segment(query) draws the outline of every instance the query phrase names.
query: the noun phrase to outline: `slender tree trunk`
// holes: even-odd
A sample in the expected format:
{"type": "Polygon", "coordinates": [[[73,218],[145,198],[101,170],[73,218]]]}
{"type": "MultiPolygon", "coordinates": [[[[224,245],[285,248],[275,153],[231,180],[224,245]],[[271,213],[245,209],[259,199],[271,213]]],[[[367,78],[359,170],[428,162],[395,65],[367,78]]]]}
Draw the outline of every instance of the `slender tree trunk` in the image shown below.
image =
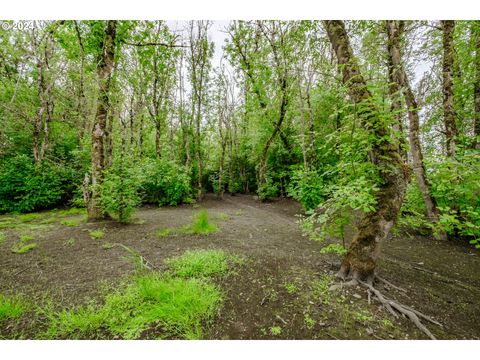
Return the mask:
{"type": "Polygon", "coordinates": [[[475,47],[475,58],[474,62],[475,66],[475,72],[474,95],[474,127],[473,140],[472,147],[480,151],[480,21],[476,20],[474,23],[472,29],[472,36],[474,37],[475,47]]]}
{"type": "Polygon", "coordinates": [[[325,26],[343,76],[343,81],[347,88],[350,98],[358,106],[358,114],[362,121],[363,126],[374,134],[378,142],[373,142],[370,157],[372,163],[376,165],[380,177],[382,181],[376,194],[377,205],[374,212],[366,214],[360,221],[357,234],[352,240],[339,272],[340,276],[344,277],[350,274],[355,279],[373,280],[374,272],[380,251],[380,244],[388,235],[397,218],[405,194],[407,183],[408,169],[404,164],[399,152],[397,145],[389,143],[390,129],[385,126],[375,105],[372,101],[372,95],[368,89],[352,51],[344,25],[342,21],[325,21],[325,26]]]}
{"type": "Polygon", "coordinates": [[[155,142],[156,156],[159,160],[161,157],[162,150],[161,145],[161,124],[160,119],[156,119],[155,124],[155,142]]]}
{"type": "Polygon", "coordinates": [[[104,163],[104,144],[106,121],[109,108],[109,98],[110,80],[114,64],[116,27],[118,23],[114,20],[108,20],[106,26],[105,31],[105,35],[102,46],[102,55],[97,66],[97,71],[99,86],[99,96],[97,110],[92,135],[92,195],[89,199],[89,204],[87,204],[88,215],[89,219],[100,219],[105,216],[100,206],[100,187],[103,181],[104,163]]]}
{"type": "Polygon", "coordinates": [[[455,25],[454,20],[442,20],[443,40],[443,93],[444,97],[443,101],[444,111],[444,120],[446,140],[446,145],[447,157],[455,156],[456,146],[457,128],[454,116],[453,76],[453,64],[454,60],[453,53],[453,37],[455,25]]]}
{"type": "Polygon", "coordinates": [[[387,40],[388,60],[389,88],[389,93],[392,100],[391,109],[395,119],[395,123],[393,124],[393,128],[397,134],[397,138],[399,141],[399,149],[403,159],[407,162],[408,158],[407,152],[404,145],[404,141],[402,121],[402,114],[401,110],[402,106],[401,98],[402,92],[402,84],[400,83],[398,78],[400,70],[399,66],[400,56],[400,37],[403,30],[403,22],[391,21],[386,21],[386,26],[388,41],[387,40]]]}
{"type": "Polygon", "coordinates": [[[139,138],[139,155],[140,159],[143,159],[144,151],[143,144],[144,146],[144,130],[143,132],[144,124],[144,116],[142,113],[140,119],[139,138]]]}
{"type": "MultiPolygon", "coordinates": [[[[439,215],[435,200],[431,195],[430,185],[426,175],[420,139],[420,126],[418,110],[418,105],[404,69],[401,54],[401,39],[404,26],[402,21],[386,21],[387,34],[388,38],[389,62],[392,68],[392,80],[396,86],[396,92],[402,90],[408,110],[409,128],[409,137],[410,149],[415,177],[423,198],[427,211],[427,216],[431,222],[437,223],[439,219],[439,215]]],[[[440,237],[445,240],[447,237],[445,233],[441,233],[440,237]]],[[[399,108],[394,108],[393,111],[399,111],[399,108]]]]}
{"type": "Polygon", "coordinates": [[[282,80],[281,88],[282,90],[282,98],[280,106],[280,110],[278,120],[274,125],[274,129],[271,135],[265,144],[263,148],[259,163],[258,174],[258,179],[259,185],[265,184],[266,180],[266,163],[268,151],[271,144],[275,138],[278,132],[281,131],[281,126],[285,118],[287,109],[288,102],[287,89],[287,82],[285,76],[282,80]]]}
{"type": "Polygon", "coordinates": [[[45,95],[46,89],[44,75],[44,66],[43,61],[39,60],[37,63],[37,80],[38,86],[39,106],[34,120],[33,129],[33,136],[32,140],[34,160],[36,165],[40,165],[42,158],[40,147],[40,137],[42,125],[45,114],[46,109],[45,102],[45,95]]]}

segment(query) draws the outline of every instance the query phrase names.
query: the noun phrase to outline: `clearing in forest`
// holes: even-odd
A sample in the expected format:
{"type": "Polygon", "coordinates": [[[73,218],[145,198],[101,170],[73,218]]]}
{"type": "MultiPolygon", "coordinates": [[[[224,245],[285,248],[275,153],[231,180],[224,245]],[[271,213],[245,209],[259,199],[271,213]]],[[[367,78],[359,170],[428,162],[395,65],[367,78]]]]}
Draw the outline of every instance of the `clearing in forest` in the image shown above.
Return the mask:
{"type": "MultiPolygon", "coordinates": [[[[0,216],[2,237],[0,243],[0,337],[5,339],[20,338],[150,338],[262,339],[425,339],[425,335],[406,319],[392,316],[364,287],[348,287],[334,291],[330,290],[340,263],[339,256],[319,253],[324,244],[302,237],[296,214],[303,213],[299,204],[288,199],[262,203],[247,195],[225,196],[222,200],[210,195],[197,205],[139,209],[133,222],[123,225],[113,221],[87,222],[83,210],[51,211],[19,216],[0,216]]],[[[428,323],[429,330],[439,339],[480,339],[480,319],[475,304],[480,294],[480,261],[477,250],[449,242],[440,242],[428,236],[403,231],[386,241],[378,275],[394,284],[380,283],[376,285],[386,295],[422,312],[444,326],[428,323]]]]}

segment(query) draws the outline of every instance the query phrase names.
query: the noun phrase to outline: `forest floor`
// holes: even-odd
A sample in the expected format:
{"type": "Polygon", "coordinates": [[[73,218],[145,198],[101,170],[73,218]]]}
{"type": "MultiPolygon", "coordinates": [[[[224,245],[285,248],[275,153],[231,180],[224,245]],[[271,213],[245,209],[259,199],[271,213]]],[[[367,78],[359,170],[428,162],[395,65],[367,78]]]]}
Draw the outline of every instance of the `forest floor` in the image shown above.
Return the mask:
{"type": "MultiPolygon", "coordinates": [[[[287,199],[266,203],[258,202],[251,196],[226,196],[222,201],[209,194],[200,204],[174,207],[143,207],[137,211],[135,223],[122,225],[112,221],[86,223],[82,215],[65,212],[63,218],[24,217],[25,221],[14,227],[3,226],[4,241],[0,243],[0,294],[19,292],[40,302],[47,296],[58,306],[69,308],[99,297],[103,283],[117,285],[122,277],[134,270],[132,264],[125,260],[125,249],[111,244],[121,243],[136,250],[157,267],[164,268],[164,260],[193,249],[218,249],[244,257],[245,261],[229,276],[216,280],[225,298],[217,316],[204,330],[205,339],[423,339],[428,338],[405,318],[392,316],[371,296],[371,302],[365,288],[349,287],[335,291],[329,290],[340,263],[339,256],[318,252],[325,245],[302,237],[296,215],[303,212],[297,202],[287,199]],[[211,222],[218,224],[219,232],[207,235],[192,235],[158,236],[157,231],[169,227],[180,227],[191,222],[199,208],[207,209],[211,222]],[[21,235],[34,235],[37,248],[22,254],[15,254],[10,251],[21,235]],[[105,236],[93,241],[90,232],[101,229],[105,236]]],[[[435,336],[442,339],[480,339],[480,312],[477,307],[480,296],[480,259],[478,250],[460,244],[440,242],[428,236],[414,235],[403,232],[385,242],[379,267],[379,275],[406,291],[381,283],[376,285],[385,295],[412,307],[440,322],[444,327],[425,323],[435,336]]],[[[0,329],[0,338],[30,337],[28,332],[19,335],[14,332],[21,331],[21,324],[11,329],[0,329]]],[[[9,216],[0,216],[0,224],[8,222],[9,216]]]]}

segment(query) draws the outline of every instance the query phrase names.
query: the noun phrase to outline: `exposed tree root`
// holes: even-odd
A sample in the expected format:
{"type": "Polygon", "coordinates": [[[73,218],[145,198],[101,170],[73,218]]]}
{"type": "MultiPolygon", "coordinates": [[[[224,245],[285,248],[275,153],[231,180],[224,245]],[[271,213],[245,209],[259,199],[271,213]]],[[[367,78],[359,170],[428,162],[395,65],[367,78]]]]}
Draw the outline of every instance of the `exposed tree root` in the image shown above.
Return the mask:
{"type": "MultiPolygon", "coordinates": [[[[409,318],[418,328],[430,338],[434,340],[437,339],[420,320],[420,318],[424,319],[438,326],[442,327],[443,325],[417,310],[393,300],[387,298],[369,282],[365,282],[359,279],[353,279],[347,282],[332,285],[329,289],[332,291],[345,287],[354,286],[359,284],[367,288],[368,300],[370,305],[370,296],[372,292],[382,305],[396,318],[398,318],[398,313],[409,318]]],[[[396,286],[387,281],[387,280],[376,277],[379,281],[383,282],[392,287],[404,292],[407,290],[396,286]]]]}

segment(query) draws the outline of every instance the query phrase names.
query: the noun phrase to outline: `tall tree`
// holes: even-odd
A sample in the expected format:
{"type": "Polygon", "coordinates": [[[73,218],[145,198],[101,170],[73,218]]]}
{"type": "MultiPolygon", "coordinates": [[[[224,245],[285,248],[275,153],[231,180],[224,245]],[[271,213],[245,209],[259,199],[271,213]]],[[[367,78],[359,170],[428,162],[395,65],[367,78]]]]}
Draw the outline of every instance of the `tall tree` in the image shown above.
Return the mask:
{"type": "Polygon", "coordinates": [[[370,161],[376,166],[380,180],[379,189],[376,193],[376,208],[373,212],[363,216],[359,223],[357,233],[351,242],[339,272],[339,276],[344,277],[350,275],[355,279],[373,280],[376,264],[380,251],[380,244],[388,235],[397,218],[406,190],[408,172],[400,155],[398,145],[393,144],[389,141],[391,132],[374,102],[372,93],[368,90],[366,81],[360,72],[359,66],[353,53],[343,21],[323,21],[330,41],[335,52],[339,68],[342,74],[344,84],[352,101],[356,104],[358,115],[361,119],[363,127],[373,134],[376,140],[371,144],[370,155],[370,161]]]}
{"type": "Polygon", "coordinates": [[[444,121],[446,141],[446,146],[447,156],[451,157],[455,155],[456,146],[457,128],[455,119],[454,108],[453,79],[454,54],[453,43],[453,38],[455,26],[454,20],[441,20],[443,36],[443,97],[444,117],[444,121]]]}
{"type": "MultiPolygon", "coordinates": [[[[420,134],[419,107],[412,90],[403,64],[401,52],[401,45],[402,33],[405,26],[403,21],[388,20],[386,23],[388,42],[388,49],[389,61],[393,67],[393,78],[398,88],[403,94],[408,109],[409,129],[409,137],[410,149],[415,177],[425,203],[428,217],[434,223],[438,222],[439,216],[435,200],[431,195],[430,185],[428,180],[426,174],[420,140],[420,134]]],[[[442,233],[442,237],[445,239],[446,235],[442,233]]]]}
{"type": "Polygon", "coordinates": [[[480,21],[478,19],[472,23],[471,31],[475,46],[475,58],[474,63],[475,69],[474,92],[474,120],[473,143],[473,147],[480,150],[480,21]]]}
{"type": "Polygon", "coordinates": [[[188,60],[192,90],[192,108],[191,113],[194,124],[195,154],[197,165],[197,198],[201,200],[203,189],[202,183],[204,164],[202,142],[202,128],[203,108],[206,101],[207,91],[207,87],[211,65],[211,58],[213,54],[213,43],[208,40],[208,30],[212,24],[208,21],[199,21],[195,22],[191,21],[189,25],[189,47],[188,60]]]}
{"type": "MultiPolygon", "coordinates": [[[[102,44],[102,50],[98,60],[97,67],[98,85],[99,89],[97,109],[92,134],[92,176],[91,180],[92,190],[91,196],[86,192],[85,194],[89,219],[99,219],[105,217],[100,205],[100,187],[102,183],[104,170],[104,146],[106,122],[110,104],[109,97],[111,75],[114,67],[115,53],[115,41],[117,25],[117,21],[110,20],[106,22],[102,44]]],[[[90,183],[87,179],[86,184],[90,183]]]]}

